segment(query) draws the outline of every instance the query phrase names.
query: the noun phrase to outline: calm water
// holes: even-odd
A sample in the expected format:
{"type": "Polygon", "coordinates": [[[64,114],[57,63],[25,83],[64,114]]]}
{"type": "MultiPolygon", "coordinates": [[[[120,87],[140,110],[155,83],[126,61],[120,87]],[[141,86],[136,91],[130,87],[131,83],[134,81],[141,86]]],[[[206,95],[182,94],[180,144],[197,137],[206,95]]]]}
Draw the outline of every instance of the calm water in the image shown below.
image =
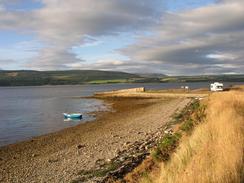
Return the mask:
{"type": "MultiPolygon", "coordinates": [[[[88,115],[89,112],[101,110],[106,110],[107,106],[100,100],[92,99],[77,99],[71,98],[77,96],[91,96],[94,92],[128,88],[139,87],[143,86],[147,89],[155,89],[178,88],[182,85],[187,85],[193,88],[208,87],[210,83],[203,82],[201,83],[175,83],[133,84],[122,84],[100,85],[63,86],[52,86],[30,87],[0,87],[0,146],[28,139],[32,137],[52,132],[92,120],[94,118],[88,115]],[[81,112],[84,118],[80,121],[70,121],[68,122],[63,120],[62,112],[81,112]]],[[[225,83],[226,86],[236,83],[225,83]]]]}

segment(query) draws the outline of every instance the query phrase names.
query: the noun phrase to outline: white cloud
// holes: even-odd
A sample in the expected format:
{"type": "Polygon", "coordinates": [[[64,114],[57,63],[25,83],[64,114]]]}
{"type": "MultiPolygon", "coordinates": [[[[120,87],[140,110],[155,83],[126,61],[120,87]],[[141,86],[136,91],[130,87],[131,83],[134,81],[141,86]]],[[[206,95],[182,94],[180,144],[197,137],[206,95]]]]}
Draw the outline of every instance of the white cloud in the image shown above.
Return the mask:
{"type": "Polygon", "coordinates": [[[101,36],[114,34],[115,35],[123,32],[136,31],[140,31],[140,27],[146,30],[147,26],[155,24],[161,13],[160,4],[161,4],[160,0],[155,0],[153,3],[147,0],[96,0],[46,0],[42,0],[43,8],[36,10],[25,12],[12,12],[6,11],[0,12],[0,29],[7,30],[17,30],[25,32],[31,32],[37,34],[39,38],[46,46],[40,53],[40,56],[34,59],[28,66],[34,66],[47,69],[47,66],[57,65],[63,66],[64,62],[68,63],[78,61],[74,54],[69,53],[69,49],[74,46],[82,44],[87,36],[101,36]]]}
{"type": "Polygon", "coordinates": [[[40,49],[37,56],[25,65],[35,69],[68,69],[77,67],[81,68],[113,70],[121,70],[133,72],[144,72],[147,70],[169,74],[232,73],[230,72],[240,73],[244,71],[244,55],[243,51],[244,47],[244,2],[241,0],[219,0],[219,3],[196,9],[180,12],[170,13],[164,12],[161,0],[150,1],[146,0],[69,0],[42,0],[43,8],[26,12],[12,11],[8,11],[2,5],[8,1],[0,1],[0,5],[4,8],[0,9],[0,30],[15,30],[15,31],[35,34],[44,47],[40,49]],[[130,58],[130,60],[122,61],[110,59],[96,61],[92,63],[85,62],[70,51],[72,47],[93,46],[101,43],[95,38],[108,35],[118,35],[124,32],[133,32],[137,35],[137,39],[136,43],[120,50],[120,53],[130,58]],[[139,31],[150,32],[145,36],[138,35],[139,31]]]}
{"type": "Polygon", "coordinates": [[[5,9],[3,5],[1,3],[0,6],[0,13],[2,10],[2,13],[5,9]]]}
{"type": "Polygon", "coordinates": [[[237,58],[235,56],[231,54],[221,53],[212,53],[214,54],[210,54],[206,55],[207,58],[216,59],[221,61],[226,60],[234,60],[237,58]]]}
{"type": "Polygon", "coordinates": [[[239,73],[243,72],[244,62],[244,54],[242,50],[244,49],[244,24],[243,20],[244,14],[244,2],[240,1],[231,1],[217,4],[184,12],[169,14],[163,18],[160,26],[156,26],[153,36],[144,37],[140,37],[136,43],[120,51],[132,59],[130,60],[147,61],[149,66],[153,60],[161,63],[161,65],[155,65],[155,68],[161,67],[162,68],[169,67],[170,72],[174,74],[180,73],[185,74],[193,73],[204,74],[212,73],[214,69],[216,73],[225,72],[225,64],[232,64],[232,71],[239,73]],[[219,61],[222,61],[222,65],[220,65],[219,61]]]}

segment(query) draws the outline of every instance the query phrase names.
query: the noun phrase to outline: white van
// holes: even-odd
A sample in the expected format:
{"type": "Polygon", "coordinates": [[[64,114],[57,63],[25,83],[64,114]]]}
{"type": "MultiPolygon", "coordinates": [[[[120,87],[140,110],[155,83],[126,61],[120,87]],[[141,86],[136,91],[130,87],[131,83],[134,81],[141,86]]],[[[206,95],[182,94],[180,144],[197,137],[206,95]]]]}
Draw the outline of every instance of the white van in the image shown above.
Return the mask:
{"type": "Polygon", "coordinates": [[[223,91],[223,83],[215,82],[211,84],[210,85],[210,90],[213,91],[223,91]]]}

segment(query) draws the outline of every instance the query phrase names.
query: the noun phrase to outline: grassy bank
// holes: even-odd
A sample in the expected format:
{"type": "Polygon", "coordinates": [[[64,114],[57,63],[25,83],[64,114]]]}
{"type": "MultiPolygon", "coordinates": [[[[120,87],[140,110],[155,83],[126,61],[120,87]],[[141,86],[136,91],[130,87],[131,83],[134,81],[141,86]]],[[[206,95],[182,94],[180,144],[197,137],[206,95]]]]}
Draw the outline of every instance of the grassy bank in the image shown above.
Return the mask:
{"type": "Polygon", "coordinates": [[[192,183],[196,182],[201,183],[216,182],[220,183],[235,182],[239,183],[244,181],[244,154],[244,93],[237,91],[229,91],[231,92],[216,93],[211,95],[206,103],[207,103],[206,111],[204,105],[198,105],[196,102],[189,110],[189,108],[176,116],[175,120],[182,123],[177,125],[175,134],[169,135],[165,135],[152,154],[145,162],[132,173],[127,176],[127,180],[131,180],[128,182],[153,183],[181,183],[183,182],[192,183]],[[137,178],[133,180],[133,176],[137,178]]]}
{"type": "Polygon", "coordinates": [[[170,162],[166,164],[162,163],[160,177],[158,182],[218,182],[222,183],[229,182],[243,182],[243,161],[244,139],[244,94],[240,92],[227,92],[225,93],[218,93],[211,95],[211,96],[208,102],[207,117],[206,121],[198,126],[194,131],[191,137],[182,142],[176,153],[172,157],[170,162]]]}

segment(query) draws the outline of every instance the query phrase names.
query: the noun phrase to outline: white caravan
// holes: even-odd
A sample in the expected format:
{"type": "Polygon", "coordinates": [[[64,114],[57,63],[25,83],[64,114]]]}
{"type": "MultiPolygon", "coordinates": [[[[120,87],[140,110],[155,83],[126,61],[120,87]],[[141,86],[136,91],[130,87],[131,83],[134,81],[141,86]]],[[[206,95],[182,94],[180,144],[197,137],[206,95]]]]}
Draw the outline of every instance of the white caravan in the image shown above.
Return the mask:
{"type": "Polygon", "coordinates": [[[215,82],[211,84],[210,85],[210,90],[213,91],[223,91],[223,83],[215,82]]]}

